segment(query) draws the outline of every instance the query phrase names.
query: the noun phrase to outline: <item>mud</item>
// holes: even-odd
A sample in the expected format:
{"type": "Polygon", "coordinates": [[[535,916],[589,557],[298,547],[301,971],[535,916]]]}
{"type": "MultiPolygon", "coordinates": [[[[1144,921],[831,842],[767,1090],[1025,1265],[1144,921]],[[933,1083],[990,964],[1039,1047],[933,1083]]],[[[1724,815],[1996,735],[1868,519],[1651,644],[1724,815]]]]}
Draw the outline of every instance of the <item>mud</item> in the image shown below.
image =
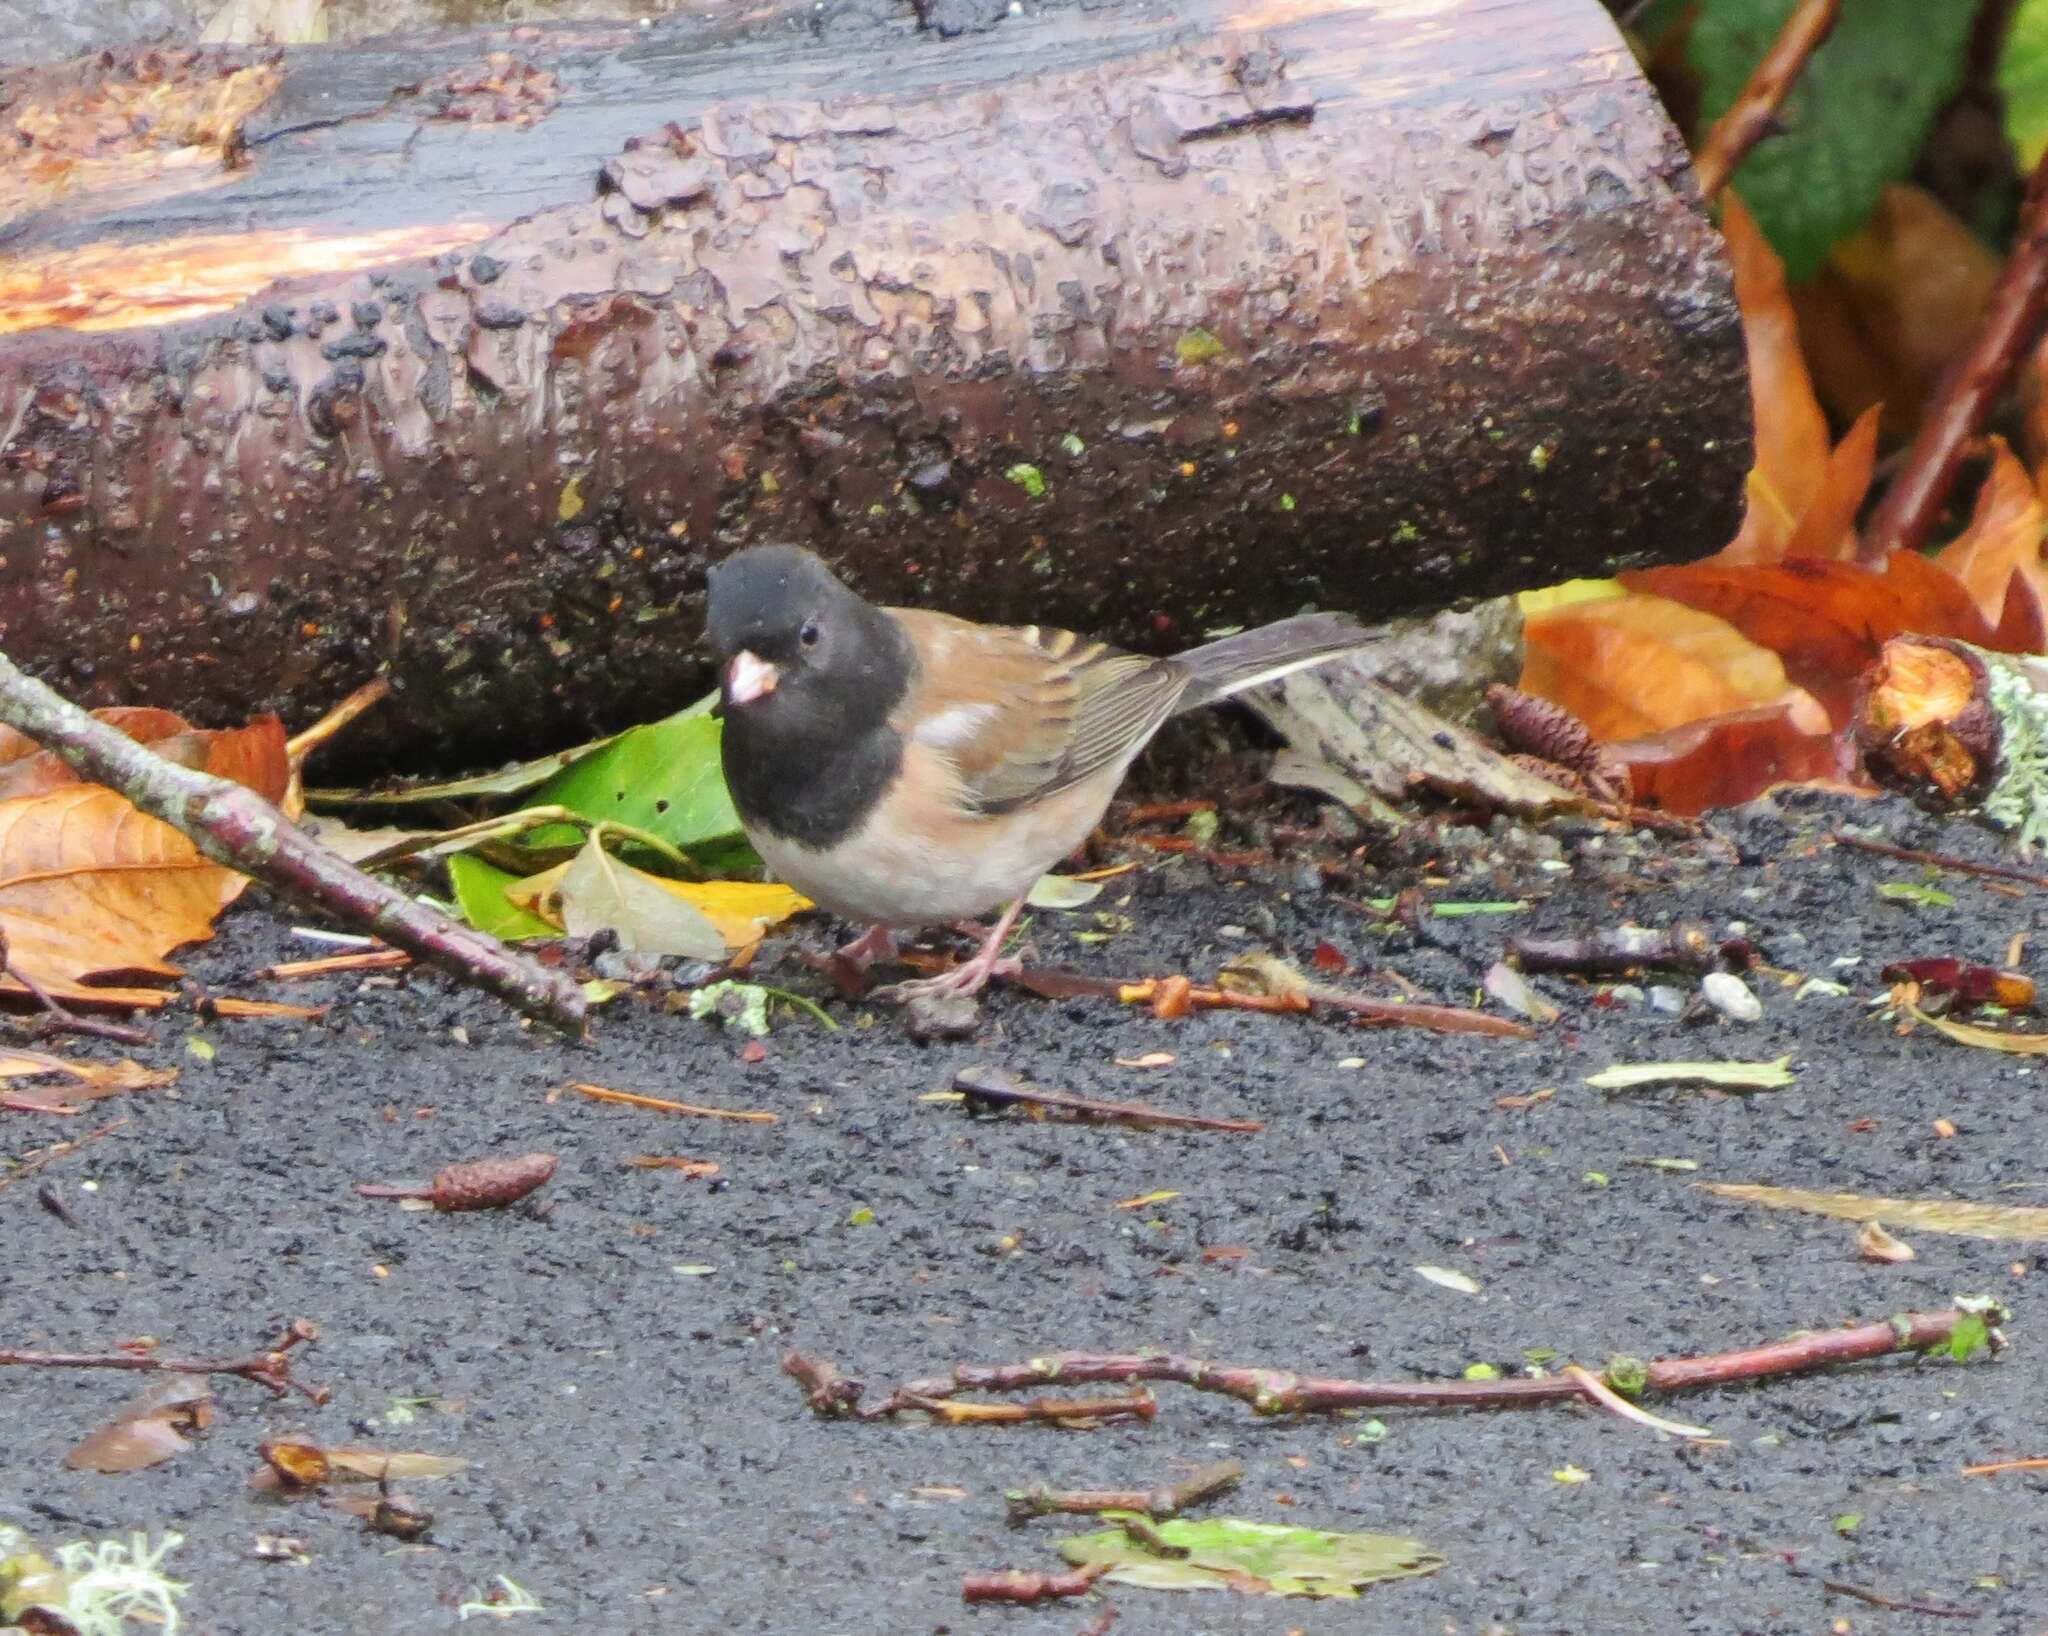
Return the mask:
{"type": "MultiPolygon", "coordinates": [[[[1690,1185],[1709,1178],[2044,1204],[2044,1070],[1892,1028],[1868,1007],[1887,959],[1944,952],[2000,961],[2014,932],[2044,929],[2042,895],[1946,875],[1951,908],[1881,900],[1876,885],[1922,872],[1826,845],[1832,827],[1989,859],[1993,843],[1900,806],[1799,796],[1726,819],[1739,866],[1685,843],[1556,831],[1569,871],[1542,868],[1545,841],[1437,851],[1438,898],[1532,898],[1532,908],[1390,935],[1298,868],[1232,873],[1152,858],[1097,903],[1131,928],[1089,944],[1093,910],[1038,919],[1042,957],[1100,973],[1210,972],[1236,948],[1337,946],[1377,993],[1390,966],[1432,998],[1467,1002],[1505,936],[1684,918],[1745,926],[1774,966],[1848,984],[1835,998],[1759,980],[1763,1022],[1690,1021],[1544,977],[1564,1019],[1528,1044],[1222,1013],[1172,1023],[1107,1003],[996,995],[974,1040],[924,1048],[837,999],[838,1033],[780,1021],[758,1065],[715,1027],[617,1001],[588,1049],[539,1036],[434,976],[348,981],[304,995],[333,1005],[321,1024],[210,1024],[166,1014],[144,1059],[181,1068],[176,1090],[122,1101],[123,1132],[0,1193],[0,1344],[90,1347],[145,1333],[187,1352],[234,1353],[303,1315],[326,1330],[300,1371],[334,1387],[324,1410],[223,1379],[214,1429],[168,1466],[117,1478],[66,1471],[62,1455],[139,1384],[110,1374],[0,1371],[0,1512],[45,1540],[176,1528],[190,1630],[204,1636],[447,1631],[468,1591],[503,1573],[546,1605],[511,1629],[809,1633],[1080,1631],[1094,1604],[1026,1612],[961,1606],[964,1572],[1056,1566],[1057,1521],[1006,1527],[1001,1492],[1022,1482],[1149,1487],[1228,1454],[1247,1468],[1222,1514],[1417,1535],[1449,1559],[1435,1578],[1380,1586],[1349,1606],[1116,1589],[1117,1636],[1236,1632],[1795,1633],[1945,1629],[2037,1636],[2048,1623],[2041,1475],[1964,1478],[1966,1463],[2048,1453],[2036,1248],[1916,1233],[1911,1265],[1859,1261],[1848,1226],[1719,1203],[1690,1185]],[[795,1344],[876,1382],[1056,1348],[1152,1347],[1337,1374],[1453,1378],[1480,1361],[1516,1371],[1531,1348],[1585,1360],[1710,1350],[1946,1302],[1960,1290],[2011,1302],[2014,1347],[1998,1362],[1891,1361],[1665,1404],[1725,1441],[1695,1449],[1577,1407],[1457,1415],[1389,1412],[1377,1443],[1354,1421],[1257,1421],[1236,1404],[1165,1387],[1152,1424],[1083,1432],[818,1422],[777,1367],[795,1344]],[[403,1547],[325,1505],[252,1493],[258,1440],[290,1433],[464,1455],[466,1473],[408,1487],[436,1516],[429,1543],[403,1547]],[[976,1119],[925,1097],[972,1061],[995,1061],[1058,1088],[1267,1121],[1261,1135],[1183,1135],[976,1119]],[[450,1159],[539,1149],[562,1157],[537,1209],[438,1217],[356,1198],[354,1181],[425,1176],[450,1159]],[[1582,1079],[1611,1062],[1792,1054],[1796,1085],[1746,1098],[1670,1090],[1605,1098],[1582,1079]],[[548,1093],[571,1078],[779,1114],[771,1127],[680,1120],[548,1093]],[[1822,1578],[1979,1613],[1967,1626],[1827,1595],[1822,1578]],[[714,1182],[620,1167],[641,1152],[717,1159],[714,1182]],[[305,1564],[259,1561],[262,1534],[302,1538],[305,1564]],[[1421,1264],[1461,1269],[1481,1286],[1466,1296],[1417,1277],[1421,1264]],[[1116,1066],[1164,1050],[1169,1068],[1116,1066]]],[[[281,912],[250,902],[191,968],[225,993],[291,944],[281,912]]],[[[16,1154],[64,1134],[58,1120],[0,1114],[0,1149],[16,1154]]],[[[785,959],[772,979],[823,998],[817,978],[785,959]]]]}

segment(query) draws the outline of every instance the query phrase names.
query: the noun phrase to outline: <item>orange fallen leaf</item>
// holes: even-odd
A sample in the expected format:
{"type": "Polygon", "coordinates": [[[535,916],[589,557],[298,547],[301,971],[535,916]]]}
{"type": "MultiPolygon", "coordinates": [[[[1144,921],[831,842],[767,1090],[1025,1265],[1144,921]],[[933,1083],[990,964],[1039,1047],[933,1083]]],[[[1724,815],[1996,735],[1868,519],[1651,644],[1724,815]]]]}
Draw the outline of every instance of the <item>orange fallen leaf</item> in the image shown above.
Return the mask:
{"type": "Polygon", "coordinates": [[[1657,735],[1612,745],[1612,752],[1627,765],[1636,801],[1679,815],[1695,815],[1714,807],[1739,805],[1781,784],[1828,782],[1861,789],[1865,786],[1846,735],[1808,730],[1791,707],[1783,704],[1694,722],[1657,735]]]}
{"type": "Polygon", "coordinates": [[[1854,521],[1868,492],[1875,468],[1881,410],[1875,405],[1863,413],[1827,458],[1820,480],[1783,551],[1785,557],[1813,557],[1841,561],[1855,561],[1859,543],[1854,521]]]}
{"type": "Polygon", "coordinates": [[[88,1102],[130,1091],[160,1088],[176,1081],[177,1069],[149,1069],[127,1058],[111,1063],[61,1057],[31,1050],[11,1049],[0,1051],[0,1080],[30,1079],[54,1075],[68,1082],[53,1086],[26,1086],[0,1091],[0,1105],[18,1111],[69,1115],[81,1112],[88,1102]]]}
{"type": "Polygon", "coordinates": [[[1788,294],[1782,264],[1732,189],[1724,197],[1723,230],[1731,260],[1748,355],[1755,429],[1755,461],[1746,483],[1746,512],[1738,538],[1715,559],[1728,565],[1777,561],[1820,490],[1832,447],[1826,416],[1817,400],[1801,348],[1797,319],[1788,294]]]}
{"type": "MultiPolygon", "coordinates": [[[[1635,593],[1564,603],[1524,620],[1524,667],[1518,687],[1571,711],[1602,742],[1646,736],[1704,718],[1780,704],[1794,692],[1781,659],[1721,618],[1662,596],[1635,593]]],[[[1825,727],[1825,714],[1808,698],[1805,719],[1812,728],[1825,727]]]]}
{"type": "Polygon", "coordinates": [[[2044,530],[2048,530],[2048,509],[2030,476],[2002,438],[1992,437],[1993,465],[1977,496],[1973,517],[1966,531],[1936,555],[1934,563],[1962,584],[1988,622],[2002,622],[2012,581],[2017,575],[2038,599],[2048,600],[2048,569],[2044,569],[2041,550],[2044,530]]]}
{"type": "Polygon", "coordinates": [[[1847,720],[1860,678],[1887,640],[1905,632],[1952,637],[1986,647],[1994,646],[1998,636],[1959,581],[1912,551],[1894,552],[1882,572],[1851,563],[1792,557],[1777,563],[1732,564],[1720,559],[1687,565],[1631,571],[1619,577],[1629,588],[1667,597],[1726,619],[1754,641],[1780,655],[1790,679],[1816,696],[1836,724],[1847,720]]]}
{"type": "MultiPolygon", "coordinates": [[[[212,731],[195,729],[174,712],[144,707],[114,707],[93,712],[95,719],[118,730],[176,764],[222,777],[256,790],[273,803],[282,800],[290,776],[283,726],[275,716],[263,716],[243,727],[212,731]]],[[[40,794],[82,783],[77,773],[58,756],[12,728],[0,727],[0,800],[40,794]]]]}
{"type": "Polygon", "coordinates": [[[175,975],[177,969],[162,958],[173,949],[210,936],[214,918],[247,886],[247,879],[203,858],[182,834],[136,810],[122,795],[96,785],[80,784],[36,796],[0,802],[0,935],[4,935],[10,963],[53,988],[96,973],[122,971],[175,975]]]}

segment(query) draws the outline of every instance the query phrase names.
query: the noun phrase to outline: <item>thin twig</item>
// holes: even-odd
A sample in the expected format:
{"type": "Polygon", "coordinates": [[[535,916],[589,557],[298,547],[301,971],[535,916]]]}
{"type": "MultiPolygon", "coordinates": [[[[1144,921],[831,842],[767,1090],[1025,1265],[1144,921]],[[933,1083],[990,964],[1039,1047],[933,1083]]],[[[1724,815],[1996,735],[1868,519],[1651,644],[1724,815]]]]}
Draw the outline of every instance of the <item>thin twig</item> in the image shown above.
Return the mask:
{"type": "Polygon", "coordinates": [[[123,1128],[129,1121],[122,1119],[86,1132],[75,1138],[33,1151],[0,1176],[0,1189],[13,1184],[57,1161],[123,1128]]]}
{"type": "MultiPolygon", "coordinates": [[[[1240,1400],[1261,1416],[1320,1413],[1367,1408],[1493,1408],[1588,1399],[1582,1384],[1566,1376],[1444,1381],[1365,1381],[1308,1376],[1273,1368],[1225,1366],[1177,1355],[1057,1353],[1006,1366],[957,1365],[944,1376],[906,1382],[873,1408],[861,1405],[864,1385],[827,1362],[793,1351],[784,1358],[783,1370],[804,1386],[810,1408],[827,1418],[881,1419],[913,1409],[929,1413],[931,1404],[967,1391],[1001,1393],[1115,1383],[1171,1382],[1240,1400]]],[[[1908,1314],[1833,1331],[1805,1334],[1735,1351],[1652,1361],[1613,1359],[1601,1377],[1608,1386],[1631,1396],[1647,1392],[1662,1394],[1799,1373],[1899,1353],[1919,1353],[1947,1345],[1958,1325],[1981,1318],[1954,1308],[1931,1314],[1908,1314]]]]}
{"type": "Polygon", "coordinates": [[[257,792],[229,781],[173,764],[77,707],[0,655],[0,719],[52,750],[84,778],[114,788],[143,811],[178,830],[211,860],[321,908],[359,929],[369,930],[575,1036],[583,1034],[588,1005],[580,987],[567,972],[552,970],[372,878],[313,841],[257,792]]]}
{"type": "Polygon", "coordinates": [[[1925,545],[1953,487],[1966,455],[2021,358],[2032,348],[2048,315],[2048,155],[2044,155],[2030,178],[2014,244],[1971,344],[1948,364],[1929,401],[1916,434],[1864,532],[1858,559],[1868,567],[1883,564],[1894,551],[1925,545]]]}
{"type": "Polygon", "coordinates": [[[1695,170],[1702,195],[1710,200],[1717,195],[1759,141],[1779,130],[1777,113],[1811,57],[1835,27],[1841,0],[1801,0],[1733,103],[1707,133],[1695,158],[1695,170]]]}
{"type": "Polygon", "coordinates": [[[81,1016],[72,1011],[47,990],[28,969],[15,965],[9,958],[4,934],[0,934],[0,971],[17,980],[42,1009],[42,1015],[23,1021],[12,1021],[12,1026],[34,1038],[56,1033],[70,1033],[133,1045],[146,1045],[153,1041],[150,1030],[81,1016]]]}
{"type": "Polygon", "coordinates": [[[1813,1578],[1825,1593],[1847,1597],[1881,1609],[1941,1618],[1972,1619],[1980,1617],[1983,1610],[1948,1604],[1893,1598],[1852,1583],[1822,1576],[1807,1570],[1794,1568],[1794,1577],[1813,1578]]]}
{"type": "Polygon", "coordinates": [[[1167,1520],[1236,1486],[1242,1476],[1242,1463],[1230,1460],[1202,1468],[1178,1484],[1151,1490],[1098,1491],[1090,1490],[1057,1490],[1044,1485],[1006,1493],[1009,1519],[1013,1524],[1048,1514],[1099,1514],[1107,1512],[1139,1513],[1154,1520],[1167,1520]]]}
{"type": "Polygon", "coordinates": [[[261,968],[250,974],[251,980],[296,980],[357,972],[401,969],[412,964],[412,956],[403,950],[379,947],[345,954],[278,963],[261,968]]]}
{"type": "Polygon", "coordinates": [[[357,688],[310,726],[286,741],[286,754],[289,765],[296,773],[313,753],[337,736],[363,714],[390,695],[392,688],[388,678],[379,676],[357,688]]]}
{"type": "Polygon", "coordinates": [[[327,1387],[311,1387],[292,1376],[290,1354],[293,1347],[318,1340],[320,1329],[310,1320],[296,1318],[270,1350],[238,1361],[165,1357],[152,1353],[120,1350],[97,1353],[69,1353],[0,1349],[0,1365],[45,1368],[104,1369],[196,1375],[226,1374],[250,1380],[283,1397],[296,1390],[316,1404],[325,1404],[329,1395],[327,1387]]]}
{"type": "Polygon", "coordinates": [[[957,1071],[953,1084],[970,1102],[990,1107],[1021,1106],[1065,1113],[1077,1119],[1095,1119],[1144,1126],[1253,1134],[1264,1129],[1264,1122],[1168,1112],[1144,1104],[1102,1101],[1037,1087],[993,1065],[976,1065],[957,1071]]]}
{"type": "Polygon", "coordinates": [[[574,1082],[568,1087],[587,1098],[682,1115],[762,1124],[778,1122],[779,1116],[770,1111],[729,1110],[660,1098],[638,1093],[615,1090],[583,1082],[574,1082]]]}
{"type": "Polygon", "coordinates": [[[2025,1471],[2048,1470],[2048,1457],[2026,1457],[1963,1467],[1962,1475],[1969,1477],[1989,1476],[2011,1471],[2025,1471]]]}
{"type": "Polygon", "coordinates": [[[2027,885],[2048,891],[2048,876],[1997,865],[1978,863],[1942,854],[1905,848],[1860,838],[1836,831],[1828,838],[1837,846],[1920,865],[2027,885]]]}

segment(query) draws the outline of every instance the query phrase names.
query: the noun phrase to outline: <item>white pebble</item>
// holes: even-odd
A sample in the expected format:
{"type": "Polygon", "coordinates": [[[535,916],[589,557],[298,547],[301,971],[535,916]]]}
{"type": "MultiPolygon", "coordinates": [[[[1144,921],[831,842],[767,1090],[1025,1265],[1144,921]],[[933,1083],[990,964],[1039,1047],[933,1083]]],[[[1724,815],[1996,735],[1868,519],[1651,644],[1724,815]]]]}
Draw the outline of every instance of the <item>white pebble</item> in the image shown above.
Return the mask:
{"type": "Polygon", "coordinates": [[[1702,979],[1701,991],[1707,1002],[1716,1010],[1735,1021],[1752,1022],[1760,1020],[1763,1014],[1761,1004],[1740,977],[1726,972],[1712,972],[1702,979]]]}

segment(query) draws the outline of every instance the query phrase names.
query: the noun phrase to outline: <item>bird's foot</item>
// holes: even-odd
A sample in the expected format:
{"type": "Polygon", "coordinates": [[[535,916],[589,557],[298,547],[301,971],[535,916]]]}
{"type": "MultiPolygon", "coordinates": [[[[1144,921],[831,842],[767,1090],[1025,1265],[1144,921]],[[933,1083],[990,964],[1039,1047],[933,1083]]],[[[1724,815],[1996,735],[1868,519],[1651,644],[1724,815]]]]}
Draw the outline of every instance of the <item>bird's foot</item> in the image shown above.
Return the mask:
{"type": "Polygon", "coordinates": [[[823,959],[822,966],[843,997],[852,998],[861,995],[868,988],[871,968],[878,963],[886,963],[896,958],[897,950],[894,934],[887,926],[876,925],[823,959]]]}
{"type": "Polygon", "coordinates": [[[914,980],[877,990],[871,997],[885,1003],[907,1004],[919,999],[949,995],[975,996],[995,977],[1013,978],[1024,970],[1020,959],[1000,952],[1023,907],[1021,899],[1011,905],[985,933],[977,926],[973,930],[984,939],[976,953],[966,961],[936,976],[914,980]]]}

